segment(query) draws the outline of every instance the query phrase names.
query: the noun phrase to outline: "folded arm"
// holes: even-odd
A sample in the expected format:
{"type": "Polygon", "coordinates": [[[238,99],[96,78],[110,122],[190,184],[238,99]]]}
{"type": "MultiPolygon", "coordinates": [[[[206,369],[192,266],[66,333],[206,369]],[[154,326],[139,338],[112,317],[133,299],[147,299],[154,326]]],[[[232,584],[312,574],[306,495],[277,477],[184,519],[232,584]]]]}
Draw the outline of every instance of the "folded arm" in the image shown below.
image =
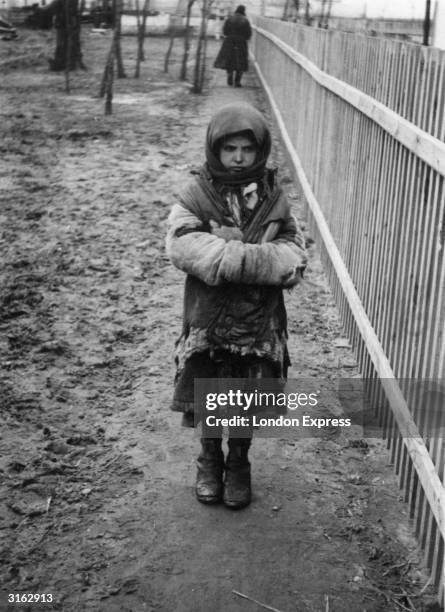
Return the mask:
{"type": "Polygon", "coordinates": [[[242,284],[272,285],[286,287],[295,285],[301,277],[301,270],[306,266],[306,258],[296,227],[295,220],[290,216],[274,240],[263,244],[248,244],[235,239],[227,241],[222,237],[212,234],[199,218],[177,203],[172,209],[168,222],[168,231],[166,243],[167,252],[173,264],[181,270],[197,277],[209,285],[218,285],[228,282],[242,284]]]}

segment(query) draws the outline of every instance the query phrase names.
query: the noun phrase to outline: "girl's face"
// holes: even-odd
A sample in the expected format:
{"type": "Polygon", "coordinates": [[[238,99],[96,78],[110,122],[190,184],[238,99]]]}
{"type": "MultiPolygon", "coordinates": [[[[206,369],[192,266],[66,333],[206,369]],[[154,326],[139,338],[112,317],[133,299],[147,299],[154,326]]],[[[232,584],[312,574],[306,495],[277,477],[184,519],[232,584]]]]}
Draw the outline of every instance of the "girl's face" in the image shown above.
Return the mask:
{"type": "Polygon", "coordinates": [[[231,173],[235,173],[240,172],[250,167],[255,163],[257,152],[257,147],[254,141],[246,135],[233,135],[225,139],[222,144],[219,153],[219,159],[223,166],[231,173]]]}

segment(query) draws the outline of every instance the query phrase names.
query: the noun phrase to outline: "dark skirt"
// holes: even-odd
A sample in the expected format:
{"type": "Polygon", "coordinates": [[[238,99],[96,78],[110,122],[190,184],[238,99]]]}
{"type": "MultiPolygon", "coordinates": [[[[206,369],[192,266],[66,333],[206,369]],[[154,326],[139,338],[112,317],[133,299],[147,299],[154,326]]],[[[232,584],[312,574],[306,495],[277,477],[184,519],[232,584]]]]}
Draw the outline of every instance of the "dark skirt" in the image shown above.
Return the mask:
{"type": "Polygon", "coordinates": [[[194,354],[187,361],[183,369],[176,375],[174,395],[171,410],[184,413],[182,424],[189,427],[194,427],[195,404],[194,399],[194,378],[245,378],[254,379],[264,378],[286,380],[288,367],[290,362],[286,350],[286,363],[282,365],[273,361],[255,356],[239,356],[226,351],[215,351],[215,355],[211,359],[209,351],[194,354]]]}
{"type": "Polygon", "coordinates": [[[248,71],[248,44],[246,40],[240,37],[234,36],[227,36],[223,41],[221,48],[214,63],[214,67],[222,69],[231,72],[233,71],[244,72],[248,71]]]}

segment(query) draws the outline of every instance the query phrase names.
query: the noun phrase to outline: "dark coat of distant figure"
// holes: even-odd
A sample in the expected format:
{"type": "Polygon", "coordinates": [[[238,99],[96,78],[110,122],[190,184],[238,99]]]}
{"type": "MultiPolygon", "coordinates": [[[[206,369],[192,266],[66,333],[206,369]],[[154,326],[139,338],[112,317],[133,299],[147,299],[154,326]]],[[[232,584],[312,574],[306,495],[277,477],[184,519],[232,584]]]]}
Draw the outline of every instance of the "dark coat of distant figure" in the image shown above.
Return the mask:
{"type": "Polygon", "coordinates": [[[226,20],[223,27],[223,32],[224,38],[222,46],[214,63],[214,67],[229,71],[246,72],[248,69],[248,41],[251,37],[251,27],[249,22],[245,15],[237,9],[234,15],[229,16],[226,20]]]}

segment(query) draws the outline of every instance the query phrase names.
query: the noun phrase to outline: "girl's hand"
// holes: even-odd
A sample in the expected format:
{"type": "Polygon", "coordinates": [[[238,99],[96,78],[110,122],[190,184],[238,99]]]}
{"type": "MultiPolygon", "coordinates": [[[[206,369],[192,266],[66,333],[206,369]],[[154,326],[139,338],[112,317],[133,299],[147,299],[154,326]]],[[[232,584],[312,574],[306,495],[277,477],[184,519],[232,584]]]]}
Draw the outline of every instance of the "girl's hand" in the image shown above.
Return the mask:
{"type": "Polygon", "coordinates": [[[211,229],[211,233],[216,236],[222,238],[227,242],[231,240],[236,240],[243,241],[243,233],[238,227],[220,226],[216,221],[212,220],[210,222],[211,229]]]}

